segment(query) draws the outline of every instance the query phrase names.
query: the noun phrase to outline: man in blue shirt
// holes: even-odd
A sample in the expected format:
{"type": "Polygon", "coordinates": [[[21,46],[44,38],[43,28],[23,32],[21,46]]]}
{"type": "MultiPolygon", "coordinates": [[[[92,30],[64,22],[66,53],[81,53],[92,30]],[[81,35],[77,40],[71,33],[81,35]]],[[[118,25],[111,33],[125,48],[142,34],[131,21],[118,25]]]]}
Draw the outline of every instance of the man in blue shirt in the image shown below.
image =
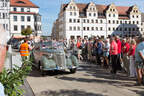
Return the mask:
{"type": "Polygon", "coordinates": [[[2,84],[0,82],[0,96],[5,96],[4,93],[4,88],[2,84]]]}
{"type": "Polygon", "coordinates": [[[138,81],[138,85],[142,85],[142,77],[144,66],[144,61],[143,63],[144,59],[144,38],[140,38],[142,39],[137,39],[137,46],[135,52],[135,62],[137,70],[137,74],[138,76],[137,77],[138,81]]]}

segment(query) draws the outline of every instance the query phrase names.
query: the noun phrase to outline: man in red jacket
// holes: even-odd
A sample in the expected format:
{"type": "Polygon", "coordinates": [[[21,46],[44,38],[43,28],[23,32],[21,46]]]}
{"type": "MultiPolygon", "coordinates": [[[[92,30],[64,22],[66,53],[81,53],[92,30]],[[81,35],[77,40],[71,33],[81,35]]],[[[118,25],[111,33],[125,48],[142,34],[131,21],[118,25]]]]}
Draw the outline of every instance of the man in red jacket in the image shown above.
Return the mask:
{"type": "Polygon", "coordinates": [[[121,50],[122,44],[120,40],[119,36],[115,36],[115,40],[117,44],[118,48],[118,53],[117,62],[118,70],[119,70],[123,69],[121,67],[121,50]]]}

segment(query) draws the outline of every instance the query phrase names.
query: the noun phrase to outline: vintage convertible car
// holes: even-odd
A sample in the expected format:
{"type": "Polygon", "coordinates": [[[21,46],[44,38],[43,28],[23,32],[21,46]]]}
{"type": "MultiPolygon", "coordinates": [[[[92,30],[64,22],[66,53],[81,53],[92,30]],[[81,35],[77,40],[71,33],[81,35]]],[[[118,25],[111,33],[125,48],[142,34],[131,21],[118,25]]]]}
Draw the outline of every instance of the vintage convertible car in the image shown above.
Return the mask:
{"type": "Polygon", "coordinates": [[[43,75],[46,71],[55,70],[62,70],[69,69],[71,73],[75,73],[77,69],[78,65],[78,61],[76,57],[70,52],[66,50],[64,50],[64,44],[61,42],[56,42],[50,41],[46,42],[41,42],[37,43],[32,51],[31,55],[30,55],[34,62],[34,66],[38,67],[43,75]]]}

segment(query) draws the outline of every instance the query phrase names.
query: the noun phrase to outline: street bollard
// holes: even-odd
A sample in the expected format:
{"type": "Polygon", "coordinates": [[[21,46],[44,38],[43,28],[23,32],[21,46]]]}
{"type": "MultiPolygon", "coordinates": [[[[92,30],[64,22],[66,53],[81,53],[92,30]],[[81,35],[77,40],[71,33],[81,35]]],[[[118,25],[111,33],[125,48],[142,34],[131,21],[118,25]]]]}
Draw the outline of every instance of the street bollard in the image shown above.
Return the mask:
{"type": "Polygon", "coordinates": [[[11,73],[13,68],[12,59],[12,48],[10,44],[8,50],[10,63],[10,67],[11,73]]]}

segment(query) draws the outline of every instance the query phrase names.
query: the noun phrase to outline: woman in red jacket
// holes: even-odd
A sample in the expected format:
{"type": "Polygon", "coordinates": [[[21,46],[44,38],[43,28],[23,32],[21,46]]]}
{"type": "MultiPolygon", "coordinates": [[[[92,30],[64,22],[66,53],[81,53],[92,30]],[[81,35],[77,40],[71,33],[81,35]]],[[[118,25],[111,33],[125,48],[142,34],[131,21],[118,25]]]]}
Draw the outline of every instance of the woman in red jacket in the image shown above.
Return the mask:
{"type": "Polygon", "coordinates": [[[136,69],[134,63],[135,62],[134,59],[135,52],[136,46],[136,41],[133,39],[132,38],[130,45],[130,47],[129,54],[128,54],[130,58],[130,63],[129,67],[130,73],[130,77],[135,77],[136,75],[136,69]]]}

